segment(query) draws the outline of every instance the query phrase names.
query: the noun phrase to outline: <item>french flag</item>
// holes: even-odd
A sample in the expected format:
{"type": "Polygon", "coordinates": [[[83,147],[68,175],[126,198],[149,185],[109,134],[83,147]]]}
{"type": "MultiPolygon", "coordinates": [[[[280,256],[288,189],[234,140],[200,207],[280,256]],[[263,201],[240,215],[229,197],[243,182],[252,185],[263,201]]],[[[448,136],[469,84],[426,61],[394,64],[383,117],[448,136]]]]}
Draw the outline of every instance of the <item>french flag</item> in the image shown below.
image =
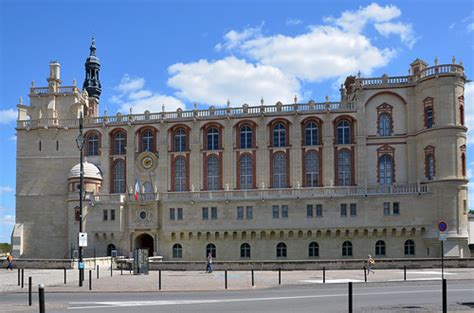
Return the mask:
{"type": "Polygon", "coordinates": [[[134,196],[136,201],[138,201],[139,188],[139,184],[138,179],[137,177],[135,181],[134,196]]]}

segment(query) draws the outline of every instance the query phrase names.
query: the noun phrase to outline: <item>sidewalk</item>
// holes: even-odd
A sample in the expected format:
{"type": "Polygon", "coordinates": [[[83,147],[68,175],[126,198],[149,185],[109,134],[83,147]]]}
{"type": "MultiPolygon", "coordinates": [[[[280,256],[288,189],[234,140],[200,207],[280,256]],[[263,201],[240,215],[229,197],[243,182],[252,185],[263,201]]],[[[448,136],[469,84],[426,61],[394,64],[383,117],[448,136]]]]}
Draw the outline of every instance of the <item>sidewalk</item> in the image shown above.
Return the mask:
{"type": "MultiPolygon", "coordinates": [[[[89,292],[89,271],[85,270],[85,279],[83,287],[78,287],[78,270],[67,270],[67,284],[64,284],[64,270],[24,270],[24,288],[18,287],[18,273],[16,269],[12,271],[0,270],[0,293],[13,292],[28,292],[28,276],[32,277],[33,289],[36,293],[38,284],[43,283],[47,292],[89,292]]],[[[158,271],[152,271],[147,275],[134,275],[125,270],[121,276],[120,270],[114,270],[112,278],[109,270],[101,270],[99,280],[96,271],[92,271],[92,291],[109,292],[155,292],[159,290],[159,275],[158,271]]],[[[210,274],[196,271],[161,271],[161,291],[194,291],[225,290],[225,271],[216,271],[210,274]]],[[[254,271],[254,278],[255,285],[252,288],[251,271],[227,271],[227,278],[228,290],[236,290],[256,288],[270,288],[279,286],[279,271],[254,271]]],[[[281,271],[281,285],[300,285],[321,284],[323,280],[323,271],[281,271]]],[[[326,283],[364,282],[364,270],[338,270],[326,271],[325,278],[326,283]]],[[[404,277],[403,270],[375,270],[375,274],[367,275],[367,282],[403,281],[404,277]]],[[[428,280],[441,280],[441,269],[418,269],[416,270],[407,270],[407,281],[428,280]]],[[[455,280],[474,279],[474,270],[470,268],[455,269],[451,268],[444,271],[445,278],[449,280],[455,280]]]]}

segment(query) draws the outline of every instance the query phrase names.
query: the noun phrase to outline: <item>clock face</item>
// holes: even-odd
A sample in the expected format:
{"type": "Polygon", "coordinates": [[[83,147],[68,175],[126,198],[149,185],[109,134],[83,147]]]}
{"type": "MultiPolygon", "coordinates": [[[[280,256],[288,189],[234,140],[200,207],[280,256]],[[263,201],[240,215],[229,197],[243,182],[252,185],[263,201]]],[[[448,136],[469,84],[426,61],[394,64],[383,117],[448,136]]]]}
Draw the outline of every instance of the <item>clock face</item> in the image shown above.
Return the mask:
{"type": "Polygon", "coordinates": [[[149,168],[153,167],[153,162],[154,164],[153,158],[149,157],[151,156],[147,156],[143,158],[141,163],[143,167],[143,168],[147,169],[151,169],[149,168]]]}

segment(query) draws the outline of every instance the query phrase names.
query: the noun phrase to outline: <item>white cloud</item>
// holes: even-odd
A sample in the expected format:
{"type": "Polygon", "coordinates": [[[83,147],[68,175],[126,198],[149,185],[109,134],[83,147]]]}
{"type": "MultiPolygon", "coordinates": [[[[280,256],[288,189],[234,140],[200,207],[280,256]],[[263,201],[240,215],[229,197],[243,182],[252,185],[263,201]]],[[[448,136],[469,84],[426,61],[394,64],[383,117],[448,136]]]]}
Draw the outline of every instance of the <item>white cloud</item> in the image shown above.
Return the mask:
{"type": "Polygon", "coordinates": [[[14,191],[15,190],[11,187],[7,186],[0,186],[0,195],[4,193],[10,193],[14,191]]]}
{"type": "Polygon", "coordinates": [[[161,112],[164,105],[165,111],[175,111],[180,107],[185,109],[185,105],[178,99],[174,97],[165,95],[159,92],[153,92],[144,88],[146,82],[144,78],[138,77],[131,78],[128,74],[125,74],[122,79],[119,85],[115,87],[115,90],[122,92],[117,95],[113,95],[109,100],[110,102],[119,104],[119,111],[128,114],[131,108],[133,114],[140,114],[147,110],[151,112],[161,112]]]}
{"type": "Polygon", "coordinates": [[[0,110],[0,124],[8,124],[14,121],[16,121],[17,117],[17,111],[14,109],[8,109],[6,110],[0,110]]]}
{"type": "Polygon", "coordinates": [[[417,40],[414,35],[413,29],[411,24],[404,24],[400,22],[394,23],[388,22],[386,23],[376,23],[374,26],[379,33],[386,37],[392,34],[398,35],[403,43],[407,45],[411,49],[417,40]]]}
{"type": "Polygon", "coordinates": [[[344,11],[339,18],[328,17],[323,20],[328,23],[332,23],[339,26],[346,31],[353,32],[361,32],[366,25],[370,22],[375,22],[379,23],[383,22],[387,22],[400,16],[401,12],[397,7],[393,5],[389,5],[382,7],[375,3],[373,3],[365,7],[361,7],[356,11],[344,11]]]}
{"type": "Polygon", "coordinates": [[[347,75],[361,70],[365,74],[370,74],[374,68],[386,65],[395,55],[395,51],[388,49],[380,49],[372,45],[369,39],[362,34],[350,33],[334,26],[318,26],[311,28],[310,32],[294,37],[279,35],[250,40],[244,43],[241,48],[244,53],[252,57],[261,63],[279,68],[284,72],[303,80],[315,81],[347,75]]]}
{"type": "Polygon", "coordinates": [[[246,40],[253,38],[257,38],[261,36],[261,30],[264,24],[263,21],[259,26],[253,27],[255,28],[249,27],[245,28],[244,30],[240,32],[234,30],[228,31],[224,36],[225,43],[218,43],[215,47],[216,50],[219,51],[223,49],[227,50],[231,50],[239,46],[246,40]]]}
{"type": "Polygon", "coordinates": [[[122,77],[122,79],[120,83],[115,89],[123,93],[131,92],[134,91],[142,89],[145,83],[145,79],[143,78],[138,77],[132,78],[130,75],[126,74],[122,77]]]}
{"type": "Polygon", "coordinates": [[[302,24],[303,21],[299,19],[292,18],[288,18],[287,20],[286,18],[285,24],[288,26],[294,26],[302,24]]]}
{"type": "Polygon", "coordinates": [[[474,23],[471,23],[467,25],[466,28],[467,31],[470,32],[474,31],[474,23]]]}
{"type": "Polygon", "coordinates": [[[10,141],[17,141],[17,136],[15,135],[11,136],[7,139],[10,141]]]}
{"type": "Polygon", "coordinates": [[[465,111],[465,123],[468,128],[467,139],[468,146],[474,143],[474,87],[474,82],[470,82],[465,84],[465,88],[464,93],[465,103],[464,107],[465,111]]]}
{"type": "Polygon", "coordinates": [[[213,62],[206,60],[200,60],[197,62],[184,64],[178,63],[170,66],[168,70],[172,77],[169,78],[168,85],[179,90],[176,94],[180,97],[192,101],[202,102],[208,104],[221,105],[225,104],[228,99],[234,104],[240,105],[246,103],[255,105],[259,103],[259,98],[264,97],[265,103],[269,103],[273,104],[278,101],[287,102],[291,102],[295,94],[299,93],[300,86],[297,80],[293,77],[287,75],[277,68],[272,66],[248,63],[244,60],[232,56],[213,62]]]}

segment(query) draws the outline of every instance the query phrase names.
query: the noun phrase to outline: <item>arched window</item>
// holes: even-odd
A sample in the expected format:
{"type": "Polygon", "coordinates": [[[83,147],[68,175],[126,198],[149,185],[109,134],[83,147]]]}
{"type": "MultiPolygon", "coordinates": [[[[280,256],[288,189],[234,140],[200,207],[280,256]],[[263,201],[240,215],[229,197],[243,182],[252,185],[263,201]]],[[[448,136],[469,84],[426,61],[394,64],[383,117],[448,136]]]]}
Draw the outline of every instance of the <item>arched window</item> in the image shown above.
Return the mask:
{"type": "Polygon", "coordinates": [[[179,244],[174,244],[172,248],[172,252],[173,258],[182,258],[182,246],[179,244]]]}
{"type": "Polygon", "coordinates": [[[434,124],[433,111],[433,107],[431,106],[429,106],[425,108],[425,126],[428,128],[432,128],[434,124]]]}
{"type": "Polygon", "coordinates": [[[391,156],[386,154],[382,155],[379,159],[379,180],[380,184],[384,185],[388,185],[392,184],[393,180],[393,160],[391,156]]]}
{"type": "Polygon", "coordinates": [[[184,157],[177,157],[174,163],[174,191],[186,191],[186,184],[187,186],[186,175],[187,170],[186,167],[186,161],[184,157]]]}
{"type": "Polygon", "coordinates": [[[435,161],[434,152],[434,148],[435,147],[429,146],[425,148],[425,177],[429,180],[433,180],[435,176],[435,161]]]}
{"type": "Polygon", "coordinates": [[[317,145],[319,144],[318,139],[319,139],[318,134],[319,129],[318,128],[318,124],[312,121],[309,121],[305,126],[305,145],[309,146],[312,145],[317,145]]]}
{"type": "Polygon", "coordinates": [[[340,144],[350,144],[351,142],[351,126],[349,121],[347,120],[342,120],[337,123],[337,143],[340,144]]]}
{"type": "Polygon", "coordinates": [[[240,247],[240,257],[243,258],[250,258],[251,256],[251,248],[249,244],[247,243],[243,243],[240,247]]]}
{"type": "Polygon", "coordinates": [[[319,185],[319,157],[317,152],[315,151],[310,151],[305,154],[305,186],[310,187],[320,186],[319,185]]]}
{"type": "Polygon", "coordinates": [[[107,256],[112,256],[112,251],[115,250],[116,250],[116,246],[113,244],[109,244],[107,247],[107,256]]]}
{"type": "Polygon", "coordinates": [[[253,141],[252,143],[253,135],[253,131],[251,127],[247,125],[243,125],[245,126],[240,127],[240,148],[244,149],[247,148],[252,148],[253,146],[253,141]]]}
{"type": "Polygon", "coordinates": [[[174,147],[176,152],[181,152],[186,151],[187,147],[187,135],[184,129],[182,128],[180,128],[176,130],[174,134],[174,147]]]}
{"type": "Polygon", "coordinates": [[[391,135],[392,119],[391,115],[388,113],[383,113],[379,115],[379,135],[382,136],[389,136],[391,135]]]}
{"type": "Polygon", "coordinates": [[[459,108],[460,114],[460,122],[462,126],[463,124],[463,127],[465,123],[464,110],[464,106],[462,105],[461,104],[459,108]]]}
{"type": "Polygon", "coordinates": [[[214,155],[212,155],[207,158],[206,171],[207,169],[207,190],[218,190],[219,188],[219,162],[218,158],[214,155]]]}
{"type": "Polygon", "coordinates": [[[250,155],[246,154],[242,156],[241,155],[239,167],[240,165],[240,189],[252,189],[253,187],[253,161],[250,155]]]}
{"type": "Polygon", "coordinates": [[[273,128],[273,146],[276,147],[285,147],[286,145],[286,130],[285,126],[281,123],[277,123],[273,128]]]}
{"type": "Polygon", "coordinates": [[[211,243],[206,246],[206,252],[205,256],[207,257],[210,252],[212,256],[214,258],[216,258],[216,246],[213,244],[211,243]]]}
{"type": "Polygon", "coordinates": [[[145,130],[141,135],[141,144],[142,150],[140,151],[155,151],[155,140],[153,132],[150,130],[145,130]]]}
{"type": "Polygon", "coordinates": [[[376,242],[375,247],[375,255],[378,256],[384,256],[386,255],[385,248],[385,242],[381,240],[380,240],[376,242]]]}
{"type": "Polygon", "coordinates": [[[415,244],[413,240],[406,240],[404,246],[404,254],[407,256],[414,256],[415,254],[415,244]]]}
{"type": "Polygon", "coordinates": [[[461,156],[461,164],[462,176],[466,176],[466,157],[465,153],[462,153],[461,156]]]}
{"type": "Polygon", "coordinates": [[[94,132],[87,135],[86,139],[87,143],[86,142],[87,147],[86,151],[87,151],[86,155],[89,156],[95,156],[99,155],[99,137],[97,133],[94,132]]]}
{"type": "Polygon", "coordinates": [[[319,257],[319,246],[317,242],[311,242],[308,247],[308,256],[311,257],[319,257]]]}
{"type": "Polygon", "coordinates": [[[286,157],[284,153],[278,153],[274,155],[273,166],[273,188],[286,188],[287,186],[287,166],[286,157]]]}
{"type": "Polygon", "coordinates": [[[287,247],[285,243],[278,243],[276,249],[276,254],[277,258],[283,258],[287,257],[287,247]]]}
{"type": "Polygon", "coordinates": [[[352,250],[352,243],[349,241],[345,241],[342,246],[342,256],[351,256],[353,255],[352,250]]]}
{"type": "Polygon", "coordinates": [[[212,127],[207,130],[207,149],[210,150],[218,150],[219,148],[219,132],[217,128],[213,127],[212,127]]]}
{"type": "Polygon", "coordinates": [[[351,185],[352,181],[351,172],[352,172],[352,168],[351,155],[350,151],[343,149],[345,150],[341,150],[338,152],[337,169],[338,185],[341,186],[346,186],[351,185]]]}
{"type": "Polygon", "coordinates": [[[113,166],[113,189],[112,193],[124,193],[126,192],[125,179],[125,164],[124,160],[120,159],[116,160],[113,166]]]}
{"type": "Polygon", "coordinates": [[[122,155],[126,154],[126,136],[124,132],[121,131],[116,133],[115,134],[113,137],[113,151],[114,155],[122,155]]]}

